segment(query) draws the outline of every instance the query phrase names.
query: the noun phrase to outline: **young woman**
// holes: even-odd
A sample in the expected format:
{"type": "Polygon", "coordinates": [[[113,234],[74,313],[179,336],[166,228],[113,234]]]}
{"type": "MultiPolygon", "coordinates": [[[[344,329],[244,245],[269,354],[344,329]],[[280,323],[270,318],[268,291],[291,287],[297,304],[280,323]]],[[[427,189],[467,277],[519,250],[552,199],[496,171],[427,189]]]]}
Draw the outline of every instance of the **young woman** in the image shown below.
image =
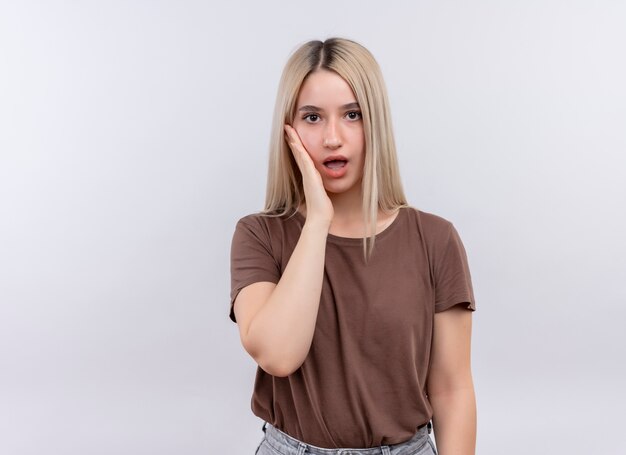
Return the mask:
{"type": "Polygon", "coordinates": [[[440,455],[475,453],[476,407],[470,364],[471,317],[475,304],[466,253],[455,227],[442,217],[409,206],[404,196],[399,174],[386,90],[379,67],[367,49],[350,40],[334,38],[308,42],[295,51],[286,65],[279,86],[272,131],[265,211],[243,217],[236,225],[231,248],[231,319],[238,324],[242,344],[258,365],[251,406],[253,413],[265,421],[257,454],[436,454],[430,438],[431,421],[440,455]]]}

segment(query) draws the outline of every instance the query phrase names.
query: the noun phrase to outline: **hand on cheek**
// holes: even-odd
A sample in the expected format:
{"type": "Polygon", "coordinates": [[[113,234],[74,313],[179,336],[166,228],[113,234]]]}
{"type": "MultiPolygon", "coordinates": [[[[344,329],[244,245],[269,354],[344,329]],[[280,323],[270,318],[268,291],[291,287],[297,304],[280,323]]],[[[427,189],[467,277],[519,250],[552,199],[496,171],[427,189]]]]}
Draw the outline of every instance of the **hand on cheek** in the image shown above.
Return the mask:
{"type": "Polygon", "coordinates": [[[294,128],[298,134],[303,145],[309,155],[312,156],[311,153],[313,149],[313,145],[314,143],[311,138],[309,133],[308,135],[305,129],[298,129],[297,125],[296,127],[294,127],[294,128]]]}

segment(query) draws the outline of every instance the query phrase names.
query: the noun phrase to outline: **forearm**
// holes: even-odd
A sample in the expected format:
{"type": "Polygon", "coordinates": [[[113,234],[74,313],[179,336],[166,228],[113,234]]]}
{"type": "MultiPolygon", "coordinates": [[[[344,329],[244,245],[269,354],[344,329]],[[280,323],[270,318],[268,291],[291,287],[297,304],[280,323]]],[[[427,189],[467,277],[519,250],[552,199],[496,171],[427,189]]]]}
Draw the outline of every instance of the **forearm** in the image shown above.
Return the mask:
{"type": "Polygon", "coordinates": [[[292,373],[302,364],[308,353],[312,340],[316,323],[322,286],[328,226],[322,222],[306,221],[297,244],[279,281],[267,301],[251,321],[247,337],[256,348],[259,365],[264,366],[278,376],[285,376],[292,373]]]}
{"type": "Polygon", "coordinates": [[[471,381],[467,386],[446,391],[440,391],[434,395],[429,395],[429,399],[433,409],[433,427],[437,448],[439,455],[475,455],[477,418],[476,413],[476,403],[473,385],[471,381]]]}

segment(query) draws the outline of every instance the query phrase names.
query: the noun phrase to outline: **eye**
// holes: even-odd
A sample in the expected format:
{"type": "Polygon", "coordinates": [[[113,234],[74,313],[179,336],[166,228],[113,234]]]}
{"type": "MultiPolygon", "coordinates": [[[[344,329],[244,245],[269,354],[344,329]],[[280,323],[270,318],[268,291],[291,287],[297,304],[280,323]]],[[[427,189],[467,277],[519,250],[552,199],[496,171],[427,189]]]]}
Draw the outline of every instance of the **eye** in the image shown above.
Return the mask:
{"type": "Polygon", "coordinates": [[[351,111],[346,114],[350,120],[358,120],[362,118],[361,112],[357,111],[351,111]]]}
{"type": "Polygon", "coordinates": [[[308,114],[304,116],[303,119],[308,121],[310,123],[316,123],[316,122],[319,118],[320,117],[316,114],[308,114]]]}

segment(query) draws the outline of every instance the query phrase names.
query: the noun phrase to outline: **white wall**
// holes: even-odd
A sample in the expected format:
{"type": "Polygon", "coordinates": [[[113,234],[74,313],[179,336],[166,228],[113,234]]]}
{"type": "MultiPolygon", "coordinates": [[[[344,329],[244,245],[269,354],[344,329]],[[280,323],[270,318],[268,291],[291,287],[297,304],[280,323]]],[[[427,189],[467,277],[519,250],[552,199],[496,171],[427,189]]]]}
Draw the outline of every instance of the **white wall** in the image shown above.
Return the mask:
{"type": "Polygon", "coordinates": [[[381,64],[388,85],[404,183],[410,204],[453,221],[468,251],[477,302],[473,339],[473,368],[478,404],[478,454],[571,453],[623,454],[626,450],[621,433],[625,375],[626,233],[626,84],[626,3],[614,1],[499,1],[345,2],[285,2],[281,1],[212,3],[199,1],[1,2],[0,11],[0,454],[161,454],[252,453],[262,435],[261,422],[249,410],[255,366],[240,344],[236,325],[228,319],[230,241],[236,219],[262,207],[271,116],[279,76],[290,52],[304,41],[337,35],[357,40],[370,49],[381,64]]]}

